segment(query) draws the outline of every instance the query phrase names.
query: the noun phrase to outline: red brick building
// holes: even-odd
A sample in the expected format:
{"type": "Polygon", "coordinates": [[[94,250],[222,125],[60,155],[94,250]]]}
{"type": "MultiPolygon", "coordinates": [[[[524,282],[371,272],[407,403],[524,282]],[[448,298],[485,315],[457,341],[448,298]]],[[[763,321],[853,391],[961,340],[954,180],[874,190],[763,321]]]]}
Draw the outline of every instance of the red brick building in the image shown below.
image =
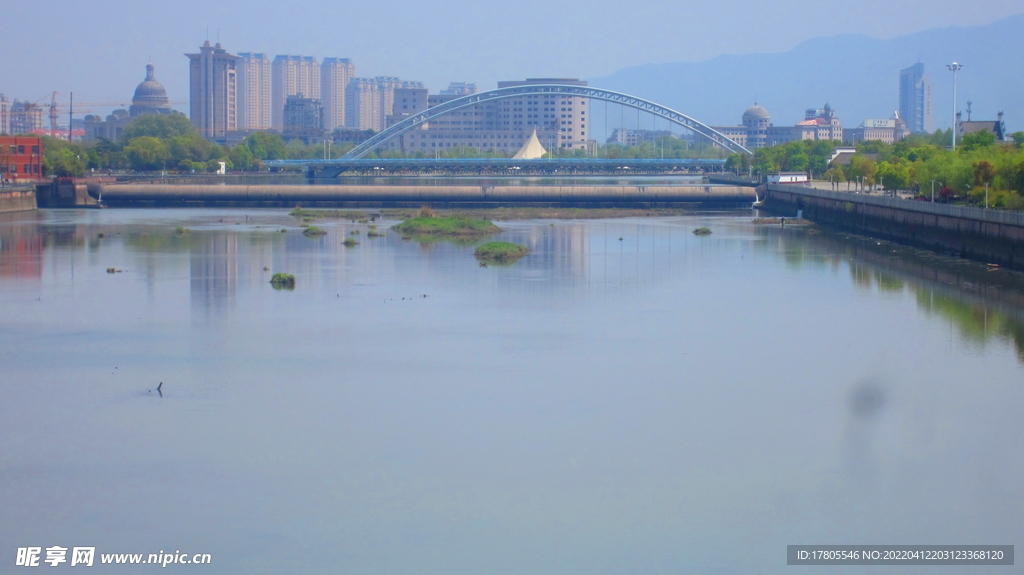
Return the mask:
{"type": "Polygon", "coordinates": [[[32,136],[0,136],[0,178],[10,182],[29,181],[42,178],[42,147],[41,138],[32,136]]]}

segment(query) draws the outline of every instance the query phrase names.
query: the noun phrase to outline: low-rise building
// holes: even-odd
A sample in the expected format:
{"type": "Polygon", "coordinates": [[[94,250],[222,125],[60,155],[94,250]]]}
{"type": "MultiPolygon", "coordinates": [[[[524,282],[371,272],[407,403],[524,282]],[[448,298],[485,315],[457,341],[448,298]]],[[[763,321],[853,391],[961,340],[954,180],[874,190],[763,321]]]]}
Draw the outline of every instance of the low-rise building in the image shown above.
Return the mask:
{"type": "Polygon", "coordinates": [[[969,115],[967,121],[961,121],[961,117],[960,112],[956,114],[958,139],[962,138],[964,135],[984,131],[991,133],[995,137],[996,141],[1002,141],[1006,139],[1006,131],[1005,124],[1003,120],[1003,112],[1000,111],[997,115],[997,120],[993,121],[971,121],[969,115]]]}
{"type": "Polygon", "coordinates": [[[805,172],[779,172],[777,173],[771,173],[767,175],[767,182],[775,184],[794,184],[809,183],[809,175],[805,172]]]}
{"type": "Polygon", "coordinates": [[[9,182],[31,181],[42,177],[42,145],[41,138],[37,136],[0,136],[0,179],[9,182]]]}
{"type": "Polygon", "coordinates": [[[827,102],[822,109],[806,109],[805,119],[794,126],[776,126],[772,124],[768,110],[756,104],[747,109],[742,116],[742,124],[737,126],[713,126],[713,128],[734,142],[751,150],[766,146],[778,145],[794,141],[813,140],[842,140],[843,130],[835,110],[827,102]]]}
{"type": "Polygon", "coordinates": [[[892,144],[903,139],[910,133],[904,121],[898,117],[887,119],[867,119],[857,128],[843,130],[843,143],[848,144],[855,144],[862,141],[877,140],[892,144]]]}

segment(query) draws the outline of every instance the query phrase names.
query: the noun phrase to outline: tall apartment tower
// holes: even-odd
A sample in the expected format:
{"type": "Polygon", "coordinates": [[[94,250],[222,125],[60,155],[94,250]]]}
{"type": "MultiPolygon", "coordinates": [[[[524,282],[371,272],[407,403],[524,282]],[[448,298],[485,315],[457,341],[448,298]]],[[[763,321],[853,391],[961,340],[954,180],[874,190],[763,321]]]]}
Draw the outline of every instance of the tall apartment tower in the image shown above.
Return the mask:
{"type": "Polygon", "coordinates": [[[10,110],[11,104],[8,98],[4,94],[0,94],[0,134],[11,134],[10,125],[10,110]]]}
{"type": "Polygon", "coordinates": [[[237,63],[240,57],[229,53],[218,43],[212,46],[208,40],[201,47],[199,53],[185,54],[190,60],[190,117],[193,124],[204,138],[215,140],[224,140],[227,132],[237,130],[237,63]]]}
{"type": "Polygon", "coordinates": [[[346,91],[348,84],[355,76],[355,67],[351,59],[328,57],[322,61],[320,71],[320,97],[324,111],[324,129],[330,132],[336,129],[346,126],[346,91]]]}
{"type": "Polygon", "coordinates": [[[315,57],[309,56],[277,55],[272,63],[271,116],[271,124],[274,129],[282,130],[284,126],[284,107],[288,96],[301,95],[306,98],[320,99],[320,68],[315,57]]]}
{"type": "Polygon", "coordinates": [[[915,133],[931,133],[934,129],[932,110],[932,89],[930,78],[924,72],[924,64],[920,62],[900,71],[899,98],[899,116],[905,121],[908,130],[915,133]]]}
{"type": "Polygon", "coordinates": [[[354,78],[349,82],[346,92],[346,127],[362,130],[371,129],[377,131],[384,129],[387,123],[387,117],[394,113],[394,104],[395,90],[402,89],[423,89],[423,83],[414,81],[403,81],[396,77],[377,77],[372,79],[364,78],[354,78]]]}
{"type": "Polygon", "coordinates": [[[246,53],[238,53],[241,58],[237,66],[237,79],[238,91],[237,116],[238,130],[265,130],[271,128],[271,63],[268,57],[262,53],[246,53]]]}

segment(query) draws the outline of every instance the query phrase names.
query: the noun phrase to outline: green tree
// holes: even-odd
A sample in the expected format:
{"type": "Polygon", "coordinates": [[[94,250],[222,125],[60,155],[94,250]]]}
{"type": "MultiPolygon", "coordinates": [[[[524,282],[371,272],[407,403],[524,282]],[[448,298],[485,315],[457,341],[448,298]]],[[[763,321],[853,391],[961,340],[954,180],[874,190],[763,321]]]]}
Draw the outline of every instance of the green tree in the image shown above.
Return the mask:
{"type": "Polygon", "coordinates": [[[865,184],[872,185],[876,174],[877,164],[872,160],[860,154],[855,154],[851,159],[851,161],[848,172],[852,179],[861,181],[865,184]]]}
{"type": "Polygon", "coordinates": [[[973,163],[972,167],[973,171],[973,185],[977,187],[981,187],[992,184],[995,177],[995,169],[992,163],[987,160],[982,160],[973,163]]]}
{"type": "Polygon", "coordinates": [[[129,141],[138,137],[148,136],[154,138],[165,139],[194,134],[198,137],[198,132],[185,115],[175,113],[173,114],[146,114],[138,116],[129,124],[124,129],[122,140],[129,141]]]}
{"type": "Polygon", "coordinates": [[[243,142],[249,149],[254,159],[265,160],[274,160],[287,158],[288,154],[288,150],[284,142],[279,135],[267,132],[255,132],[246,137],[243,142]]]}
{"type": "Polygon", "coordinates": [[[130,140],[124,150],[132,168],[139,171],[154,170],[164,169],[169,158],[168,146],[161,140],[155,137],[147,136],[141,136],[130,140]]]}
{"type": "Polygon", "coordinates": [[[875,175],[885,189],[892,190],[908,189],[910,180],[909,168],[907,164],[898,160],[891,163],[887,161],[879,163],[875,175]]]}
{"type": "Polygon", "coordinates": [[[46,174],[62,177],[73,177],[84,176],[86,169],[85,161],[70,148],[61,148],[45,155],[43,159],[43,169],[46,174]]]}
{"type": "Polygon", "coordinates": [[[993,146],[995,143],[995,135],[986,130],[982,130],[976,132],[965,134],[962,139],[959,148],[963,152],[967,152],[982,148],[993,146]]]}

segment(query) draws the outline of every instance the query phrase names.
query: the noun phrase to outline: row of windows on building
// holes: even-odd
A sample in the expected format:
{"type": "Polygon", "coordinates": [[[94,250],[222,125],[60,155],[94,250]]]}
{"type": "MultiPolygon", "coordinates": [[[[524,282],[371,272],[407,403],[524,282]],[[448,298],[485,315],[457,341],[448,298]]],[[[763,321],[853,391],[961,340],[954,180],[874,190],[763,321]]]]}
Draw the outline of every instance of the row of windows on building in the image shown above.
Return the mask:
{"type": "MultiPolygon", "coordinates": [[[[29,174],[40,174],[40,164],[22,164],[23,168],[20,173],[29,174]]],[[[15,174],[19,173],[17,164],[8,164],[10,165],[0,164],[0,173],[11,174],[15,174]]]]}

